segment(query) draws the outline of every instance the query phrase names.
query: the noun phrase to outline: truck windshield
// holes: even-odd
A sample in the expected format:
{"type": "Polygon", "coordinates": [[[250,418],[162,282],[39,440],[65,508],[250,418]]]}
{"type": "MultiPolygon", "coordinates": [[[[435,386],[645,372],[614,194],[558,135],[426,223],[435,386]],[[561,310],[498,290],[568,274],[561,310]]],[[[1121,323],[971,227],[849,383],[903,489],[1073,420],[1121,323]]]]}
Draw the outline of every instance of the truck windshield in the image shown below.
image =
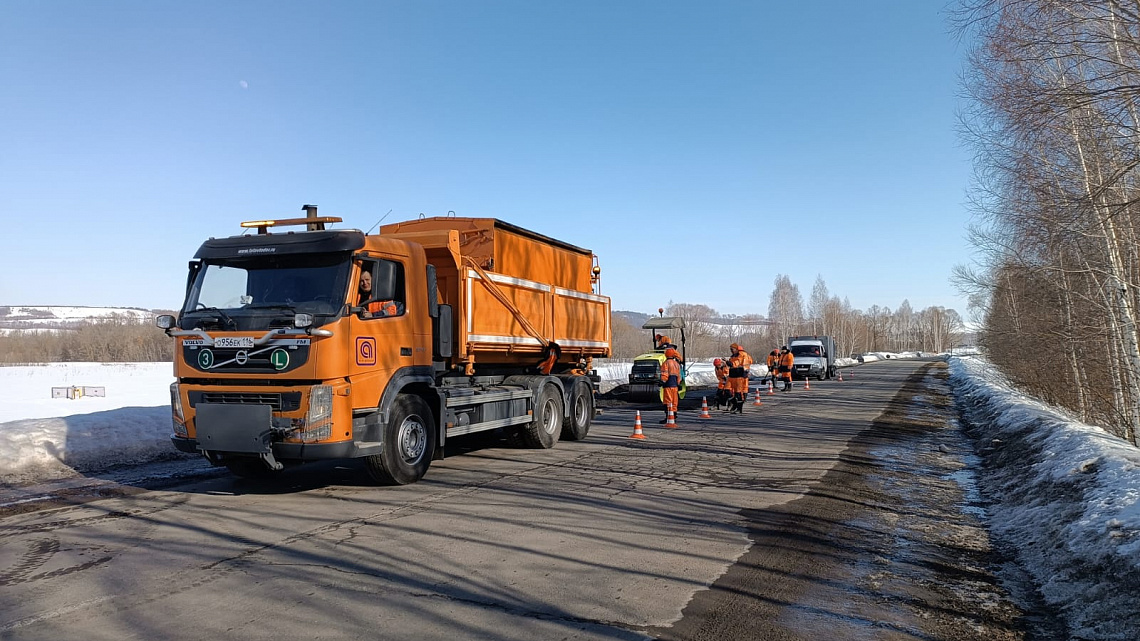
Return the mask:
{"type": "Polygon", "coordinates": [[[819,345],[791,345],[790,350],[794,357],[807,357],[812,356],[817,357],[821,356],[822,351],[819,345]]]}
{"type": "Polygon", "coordinates": [[[340,314],[345,302],[351,263],[349,254],[288,254],[288,255],[227,259],[214,259],[204,262],[191,285],[183,311],[182,328],[213,326],[223,329],[257,330],[290,325],[295,313],[314,314],[314,326],[322,325],[340,314]]]}

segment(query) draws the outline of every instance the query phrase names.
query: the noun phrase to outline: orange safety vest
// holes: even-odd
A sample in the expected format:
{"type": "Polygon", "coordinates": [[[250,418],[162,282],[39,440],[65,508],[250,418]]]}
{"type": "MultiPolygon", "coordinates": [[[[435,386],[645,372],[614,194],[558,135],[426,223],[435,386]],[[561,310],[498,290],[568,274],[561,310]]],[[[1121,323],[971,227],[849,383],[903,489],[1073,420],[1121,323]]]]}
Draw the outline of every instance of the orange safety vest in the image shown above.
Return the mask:
{"type": "Polygon", "coordinates": [[[660,378],[666,388],[677,388],[680,384],[680,365],[678,361],[668,357],[661,366],[660,378]]]}
{"type": "Polygon", "coordinates": [[[792,368],[793,368],[794,358],[790,351],[782,355],[780,359],[780,367],[782,368],[786,367],[788,376],[790,379],[792,368]]]}
{"type": "Polygon", "coordinates": [[[715,371],[718,383],[718,389],[728,389],[729,387],[728,376],[729,366],[723,363],[719,368],[715,368],[715,371]]]}
{"type": "Polygon", "coordinates": [[[753,360],[749,353],[742,349],[738,351],[741,357],[741,364],[740,366],[744,368],[745,372],[745,376],[747,377],[749,368],[750,368],[754,361],[753,360]]]}
{"type": "Polygon", "coordinates": [[[394,316],[398,314],[398,308],[395,301],[389,300],[385,301],[375,301],[368,304],[367,309],[368,312],[374,314],[380,313],[384,316],[394,316]]]}

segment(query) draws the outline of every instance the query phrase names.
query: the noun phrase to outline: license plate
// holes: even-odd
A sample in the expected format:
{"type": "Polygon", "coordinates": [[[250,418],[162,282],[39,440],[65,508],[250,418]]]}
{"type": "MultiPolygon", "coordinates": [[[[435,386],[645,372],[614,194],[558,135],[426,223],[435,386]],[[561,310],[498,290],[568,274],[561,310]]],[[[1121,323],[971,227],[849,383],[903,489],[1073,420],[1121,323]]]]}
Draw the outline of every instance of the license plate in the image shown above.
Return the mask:
{"type": "Polygon", "coordinates": [[[217,348],[250,348],[254,347],[254,337],[220,337],[214,339],[214,346],[217,348]]]}

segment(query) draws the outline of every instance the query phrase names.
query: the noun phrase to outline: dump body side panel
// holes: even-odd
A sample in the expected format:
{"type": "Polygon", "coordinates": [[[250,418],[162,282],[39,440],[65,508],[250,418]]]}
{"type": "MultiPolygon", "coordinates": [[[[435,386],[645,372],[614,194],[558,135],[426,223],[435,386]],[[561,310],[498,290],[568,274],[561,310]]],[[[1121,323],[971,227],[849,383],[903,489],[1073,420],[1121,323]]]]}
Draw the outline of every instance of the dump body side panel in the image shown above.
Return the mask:
{"type": "Polygon", "coordinates": [[[436,266],[440,301],[454,307],[456,353],[451,366],[468,363],[522,366],[533,365],[545,355],[547,342],[555,342],[561,350],[560,362],[571,363],[585,357],[608,357],[611,335],[609,298],[592,293],[591,275],[593,253],[496,220],[447,217],[416,220],[381,227],[382,235],[421,242],[430,262],[436,266]]]}

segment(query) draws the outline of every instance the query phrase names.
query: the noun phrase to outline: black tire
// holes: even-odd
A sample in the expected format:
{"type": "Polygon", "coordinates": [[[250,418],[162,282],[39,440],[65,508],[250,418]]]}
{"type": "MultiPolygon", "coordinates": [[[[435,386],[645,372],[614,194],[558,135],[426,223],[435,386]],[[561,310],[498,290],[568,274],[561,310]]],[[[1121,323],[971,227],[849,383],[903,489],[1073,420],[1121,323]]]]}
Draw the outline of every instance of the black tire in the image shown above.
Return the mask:
{"type": "Polygon", "coordinates": [[[583,440],[587,435],[595,414],[595,402],[592,386],[583,381],[579,381],[574,384],[570,397],[570,411],[561,432],[561,437],[566,440],[574,441],[583,440]]]}
{"type": "Polygon", "coordinates": [[[414,483],[426,474],[434,453],[436,441],[436,425],[430,409],[420,397],[409,394],[399,394],[390,411],[390,419],[384,429],[381,453],[365,457],[366,466],[371,477],[377,482],[390,485],[402,485],[414,483]]]}
{"type": "Polygon", "coordinates": [[[562,395],[553,384],[543,385],[537,396],[532,421],[524,426],[519,432],[522,441],[527,447],[545,449],[553,447],[558,440],[562,429],[564,410],[562,395]]]}
{"type": "Polygon", "coordinates": [[[246,479],[267,479],[275,477],[280,472],[275,470],[271,470],[260,457],[232,457],[224,459],[223,463],[232,474],[238,477],[246,479]]]}

